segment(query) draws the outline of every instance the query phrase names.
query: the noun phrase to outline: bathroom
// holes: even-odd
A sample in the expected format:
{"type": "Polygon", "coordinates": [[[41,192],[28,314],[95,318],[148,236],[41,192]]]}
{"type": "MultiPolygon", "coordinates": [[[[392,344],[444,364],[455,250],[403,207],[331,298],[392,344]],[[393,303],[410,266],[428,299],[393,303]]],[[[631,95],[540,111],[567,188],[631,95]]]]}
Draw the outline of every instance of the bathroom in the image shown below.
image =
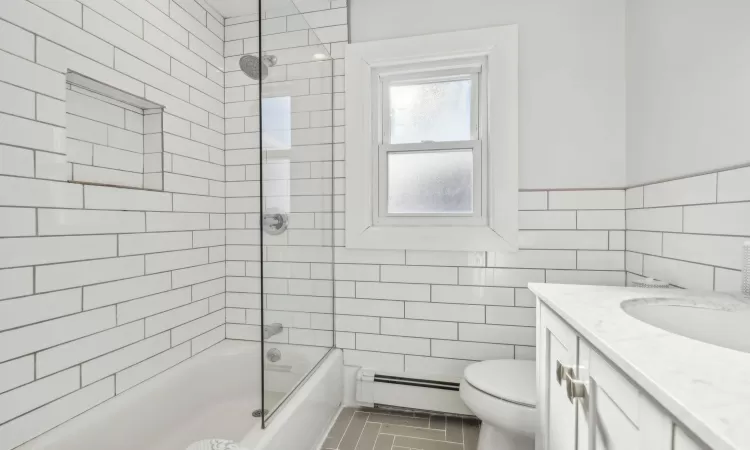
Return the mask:
{"type": "Polygon", "coordinates": [[[1,0],[0,5],[0,450],[192,450],[205,449],[414,450],[750,449],[750,336],[744,325],[750,318],[750,127],[750,3],[740,0],[186,0],[1,0]]]}

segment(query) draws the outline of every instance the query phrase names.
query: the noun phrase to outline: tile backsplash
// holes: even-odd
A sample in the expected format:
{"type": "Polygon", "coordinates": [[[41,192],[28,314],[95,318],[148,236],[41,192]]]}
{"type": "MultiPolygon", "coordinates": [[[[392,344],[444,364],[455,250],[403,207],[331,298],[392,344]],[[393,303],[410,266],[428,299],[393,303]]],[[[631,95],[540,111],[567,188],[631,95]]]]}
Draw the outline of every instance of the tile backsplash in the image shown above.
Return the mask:
{"type": "Polygon", "coordinates": [[[750,236],[750,167],[746,167],[631,188],[626,191],[627,223],[626,267],[629,279],[642,276],[658,278],[683,288],[737,293],[741,291],[742,245],[750,236]]]}

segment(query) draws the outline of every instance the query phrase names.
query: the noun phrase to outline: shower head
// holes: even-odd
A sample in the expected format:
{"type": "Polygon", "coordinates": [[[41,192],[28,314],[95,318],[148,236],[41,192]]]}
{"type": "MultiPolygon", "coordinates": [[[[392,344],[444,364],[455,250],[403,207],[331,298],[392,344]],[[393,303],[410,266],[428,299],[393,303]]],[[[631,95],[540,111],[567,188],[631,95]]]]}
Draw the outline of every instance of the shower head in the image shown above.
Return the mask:
{"type": "Polygon", "coordinates": [[[253,80],[265,79],[268,74],[268,67],[271,67],[275,65],[277,61],[277,57],[273,55],[268,55],[264,56],[259,60],[258,56],[250,55],[245,55],[240,58],[239,64],[242,71],[253,80]]]}

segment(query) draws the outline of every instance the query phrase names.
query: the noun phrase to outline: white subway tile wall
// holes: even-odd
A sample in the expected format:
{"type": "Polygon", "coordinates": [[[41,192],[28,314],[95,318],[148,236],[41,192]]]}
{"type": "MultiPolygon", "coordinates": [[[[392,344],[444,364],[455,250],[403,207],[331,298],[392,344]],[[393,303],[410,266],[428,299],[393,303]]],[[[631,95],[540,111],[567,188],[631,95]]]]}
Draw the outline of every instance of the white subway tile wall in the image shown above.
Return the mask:
{"type": "MultiPolygon", "coordinates": [[[[526,287],[529,282],[584,283],[621,286],[625,284],[625,190],[602,191],[546,191],[520,192],[522,243],[519,253],[399,251],[355,250],[343,248],[343,236],[336,235],[334,265],[337,345],[344,349],[345,363],[386,371],[459,376],[466,365],[476,360],[506,358],[530,359],[534,357],[535,335],[535,299],[526,287]]],[[[344,223],[337,218],[335,229],[340,232],[344,223]]],[[[309,260],[315,275],[315,271],[316,261],[309,260]]]]}
{"type": "Polygon", "coordinates": [[[741,291],[742,243],[750,238],[750,169],[745,167],[627,189],[627,230],[626,261],[628,280],[650,277],[658,278],[677,287],[737,293],[741,291]]]}
{"type": "Polygon", "coordinates": [[[9,450],[225,339],[224,194],[223,19],[211,16],[197,2],[179,2],[161,10],[145,1],[77,1],[3,0],[0,6],[0,194],[0,450],[9,450]],[[153,114],[65,83],[69,70],[166,106],[164,128],[167,138],[164,192],[70,184],[69,180],[161,189],[161,114],[153,114]],[[159,179],[157,185],[148,182],[149,174],[159,179]]]}

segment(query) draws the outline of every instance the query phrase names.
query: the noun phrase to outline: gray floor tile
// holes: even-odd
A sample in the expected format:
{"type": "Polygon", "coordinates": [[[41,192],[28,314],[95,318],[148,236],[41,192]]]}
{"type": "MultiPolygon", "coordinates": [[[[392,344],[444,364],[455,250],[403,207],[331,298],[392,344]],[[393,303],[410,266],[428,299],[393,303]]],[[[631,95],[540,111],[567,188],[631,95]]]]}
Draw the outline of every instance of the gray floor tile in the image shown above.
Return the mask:
{"type": "Polygon", "coordinates": [[[394,436],[392,435],[379,434],[375,443],[374,450],[391,450],[393,445],[394,440],[394,436]]]}
{"type": "Polygon", "coordinates": [[[324,441],[321,447],[322,450],[333,450],[337,449],[339,441],[331,437],[327,437],[324,441]]]}
{"type": "Polygon", "coordinates": [[[443,415],[431,415],[430,418],[430,424],[429,428],[433,429],[444,430],[446,429],[446,417],[443,415]]]}
{"type": "Polygon", "coordinates": [[[397,425],[403,425],[415,427],[430,428],[430,423],[429,419],[424,418],[389,415],[377,413],[371,413],[368,419],[369,422],[374,422],[397,425]]]}
{"type": "Polygon", "coordinates": [[[373,450],[381,427],[381,423],[370,423],[366,423],[362,433],[356,446],[356,450],[373,450]]]}
{"type": "Polygon", "coordinates": [[[421,439],[412,437],[396,436],[394,442],[394,446],[407,447],[411,449],[422,450],[463,450],[463,446],[462,444],[433,440],[421,439]]]}
{"type": "Polygon", "coordinates": [[[453,416],[448,416],[446,422],[446,436],[445,440],[449,442],[463,443],[463,429],[462,418],[453,416]]]}
{"type": "Polygon", "coordinates": [[[332,444],[326,444],[329,445],[335,445],[331,448],[335,449],[337,448],[356,410],[355,408],[346,407],[348,408],[343,408],[330,430],[326,440],[332,440],[332,444]]]}
{"type": "Polygon", "coordinates": [[[414,412],[409,410],[400,409],[394,408],[385,408],[381,407],[375,408],[369,408],[365,407],[358,410],[367,412],[380,414],[387,415],[405,417],[416,417],[414,412]]]}
{"type": "Polygon", "coordinates": [[[464,446],[464,450],[477,450],[478,444],[479,434],[481,423],[479,420],[474,419],[470,419],[464,418],[463,421],[464,446]]]}
{"type": "Polygon", "coordinates": [[[419,412],[406,410],[379,408],[344,408],[337,418],[320,450],[476,450],[481,423],[477,418],[449,416],[438,413],[419,412]]]}
{"type": "Polygon", "coordinates": [[[367,418],[369,414],[364,412],[357,411],[355,412],[349,425],[344,434],[340,444],[339,445],[339,449],[344,450],[355,450],[357,444],[364,428],[367,418]]]}
{"type": "Polygon", "coordinates": [[[383,434],[392,434],[398,436],[416,437],[417,438],[439,440],[445,440],[445,432],[440,430],[433,430],[426,428],[419,428],[400,425],[383,424],[380,432],[383,434]]]}

